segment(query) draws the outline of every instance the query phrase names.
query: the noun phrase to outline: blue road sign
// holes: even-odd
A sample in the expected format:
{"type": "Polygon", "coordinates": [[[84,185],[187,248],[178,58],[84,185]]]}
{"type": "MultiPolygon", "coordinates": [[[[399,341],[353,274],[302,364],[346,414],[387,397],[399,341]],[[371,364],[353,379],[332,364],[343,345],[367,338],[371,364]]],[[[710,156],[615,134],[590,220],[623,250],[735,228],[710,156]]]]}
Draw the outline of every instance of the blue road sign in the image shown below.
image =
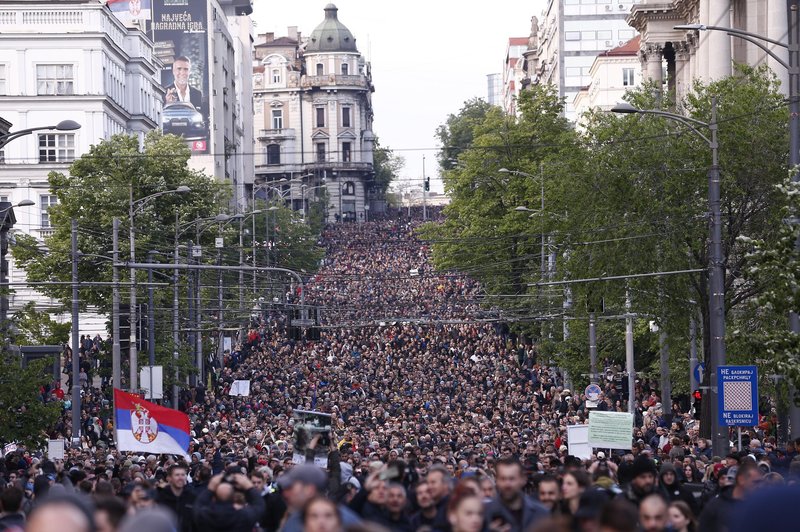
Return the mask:
{"type": "Polygon", "coordinates": [[[703,362],[699,362],[694,365],[693,371],[693,375],[696,383],[699,385],[703,383],[703,379],[706,373],[706,364],[703,362]]]}
{"type": "Polygon", "coordinates": [[[719,423],[723,426],[754,426],[758,424],[758,372],[756,366],[720,366],[717,370],[718,400],[719,423]]]}
{"type": "Polygon", "coordinates": [[[596,384],[592,383],[587,386],[585,390],[585,394],[588,400],[593,401],[598,401],[600,396],[602,392],[601,388],[596,384]]]}

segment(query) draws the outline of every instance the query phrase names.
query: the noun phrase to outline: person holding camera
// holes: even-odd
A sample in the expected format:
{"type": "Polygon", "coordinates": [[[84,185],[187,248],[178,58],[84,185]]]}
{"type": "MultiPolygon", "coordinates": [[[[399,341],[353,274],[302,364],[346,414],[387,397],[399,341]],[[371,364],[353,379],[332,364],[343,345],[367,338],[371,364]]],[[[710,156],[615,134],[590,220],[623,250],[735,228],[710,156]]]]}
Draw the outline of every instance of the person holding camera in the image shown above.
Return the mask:
{"type": "Polygon", "coordinates": [[[247,476],[241,473],[225,472],[212,477],[207,487],[197,496],[194,509],[194,516],[198,531],[250,532],[259,521],[265,509],[264,502],[260,494],[247,476]]]}

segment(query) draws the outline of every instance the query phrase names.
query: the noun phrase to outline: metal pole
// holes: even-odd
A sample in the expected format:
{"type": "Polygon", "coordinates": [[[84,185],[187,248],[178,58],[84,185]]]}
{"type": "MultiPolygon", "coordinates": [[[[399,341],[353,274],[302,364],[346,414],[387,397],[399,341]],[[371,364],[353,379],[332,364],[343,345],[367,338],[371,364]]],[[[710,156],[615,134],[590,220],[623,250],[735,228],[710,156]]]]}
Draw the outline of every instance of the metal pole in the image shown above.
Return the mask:
{"type": "Polygon", "coordinates": [[[710,374],[710,402],[712,409],[712,446],[714,454],[725,457],[729,449],[728,430],[720,424],[718,408],[717,368],[726,363],[725,333],[725,296],[724,277],[725,273],[722,240],[720,173],[718,158],[717,119],[717,98],[712,96],[711,119],[709,126],[711,137],[712,165],[708,173],[709,179],[709,208],[711,213],[710,234],[710,257],[709,271],[710,279],[709,310],[710,332],[710,362],[708,370],[710,374]]]}
{"type": "Polygon", "coordinates": [[[690,393],[692,393],[696,390],[698,390],[700,384],[695,377],[694,369],[698,365],[696,338],[696,323],[694,316],[690,316],[689,329],[689,338],[690,342],[689,346],[690,352],[689,375],[690,389],[690,393]]]}
{"type": "MultiPolygon", "coordinates": [[[[137,348],[136,344],[137,340],[137,319],[136,306],[137,302],[136,293],[136,273],[135,269],[130,269],[130,291],[129,304],[130,308],[129,313],[130,326],[129,341],[130,339],[129,352],[130,378],[129,380],[131,393],[136,393],[138,389],[138,367],[137,348]]],[[[133,185],[132,181],[130,187],[129,210],[129,235],[130,257],[131,262],[135,262],[135,243],[134,220],[133,185]]]]}
{"type": "MultiPolygon", "coordinates": [[[[193,325],[195,322],[195,310],[194,274],[191,270],[187,274],[187,290],[188,312],[189,323],[193,325]]],[[[191,347],[194,361],[197,361],[195,335],[198,333],[190,330],[187,336],[189,346],[191,347]]],[[[189,240],[187,250],[187,266],[191,266],[193,264],[192,259],[192,253],[193,245],[192,241],[189,240]]],[[[191,382],[196,383],[196,377],[193,377],[191,382]]]]}
{"type": "MultiPolygon", "coordinates": [[[[793,169],[792,178],[796,183],[800,178],[800,173],[796,169],[800,164],[800,11],[797,0],[787,0],[788,32],[789,83],[790,113],[790,150],[789,165],[793,169]]],[[[797,404],[794,396],[795,389],[791,384],[788,388],[789,398],[789,433],[792,438],[800,437],[800,408],[797,404]]],[[[796,311],[792,311],[789,316],[790,328],[795,335],[800,335],[800,317],[796,311]]],[[[800,249],[800,239],[795,244],[795,250],[800,249]]]]}
{"type": "Polygon", "coordinates": [[[545,256],[545,245],[544,222],[545,196],[544,195],[544,183],[543,166],[540,164],[540,179],[541,191],[540,214],[541,252],[541,278],[544,279],[546,275],[545,256]]]}
{"type": "Polygon", "coordinates": [[[78,262],[78,245],[77,220],[71,219],[72,279],[72,333],[71,337],[72,353],[72,446],[80,449],[80,428],[81,406],[80,383],[79,372],[80,374],[79,345],[79,325],[78,262]]]}
{"type": "Polygon", "coordinates": [[[660,351],[661,391],[661,396],[664,419],[669,423],[672,418],[672,411],[671,388],[669,360],[669,346],[667,333],[662,326],[659,337],[660,351]]]}
{"type": "Polygon", "coordinates": [[[625,351],[626,355],[626,367],[628,383],[628,412],[633,414],[635,403],[635,377],[634,354],[633,319],[631,312],[631,302],[629,293],[626,289],[626,303],[625,301],[626,310],[625,351]]]}
{"type": "Polygon", "coordinates": [[[590,366],[590,383],[597,383],[598,380],[597,363],[596,327],[596,319],[595,312],[589,312],[589,344],[590,366]]]}
{"type": "MultiPolygon", "coordinates": [[[[240,269],[238,282],[239,286],[239,312],[242,312],[244,308],[244,271],[240,269]]],[[[242,266],[244,265],[243,241],[243,226],[244,220],[239,220],[239,265],[242,266]]]]}
{"type": "MultiPolygon", "coordinates": [[[[178,385],[179,379],[179,374],[178,365],[180,340],[179,327],[179,283],[180,277],[178,269],[175,269],[173,279],[174,283],[173,292],[173,359],[175,363],[174,380],[172,391],[173,407],[178,410],[179,404],[179,389],[178,385]]],[[[176,224],[174,257],[174,264],[178,264],[180,260],[178,240],[178,225],[179,219],[177,211],[176,213],[176,224]]]]}
{"type": "Polygon", "coordinates": [[[425,163],[425,155],[423,155],[423,162],[422,166],[423,174],[423,214],[423,221],[427,221],[427,201],[426,203],[427,196],[427,192],[425,186],[427,182],[426,180],[425,163]]]}
{"type": "MultiPolygon", "coordinates": [[[[148,351],[150,371],[149,374],[149,392],[150,400],[154,400],[153,379],[153,374],[155,363],[155,327],[154,304],[153,271],[152,267],[147,269],[148,279],[148,351]]],[[[148,261],[152,263],[152,251],[148,255],[148,261]]]]}
{"type": "Polygon", "coordinates": [[[112,384],[114,389],[121,389],[121,359],[120,336],[120,300],[119,269],[116,264],[119,262],[119,219],[115,217],[113,220],[113,251],[112,255],[114,262],[112,277],[113,284],[112,295],[112,384]]]}

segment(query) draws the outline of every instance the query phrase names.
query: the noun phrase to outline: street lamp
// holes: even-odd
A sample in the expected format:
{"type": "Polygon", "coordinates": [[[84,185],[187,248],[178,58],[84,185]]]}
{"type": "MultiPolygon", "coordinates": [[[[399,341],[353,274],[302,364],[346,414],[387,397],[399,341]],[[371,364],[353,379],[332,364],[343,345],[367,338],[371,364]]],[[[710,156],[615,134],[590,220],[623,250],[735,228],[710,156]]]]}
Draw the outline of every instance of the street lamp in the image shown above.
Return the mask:
{"type": "MultiPolygon", "coordinates": [[[[136,342],[136,275],[135,269],[131,268],[130,273],[130,278],[131,284],[129,305],[130,339],[129,354],[130,376],[130,389],[131,393],[135,393],[138,388],[138,364],[136,342]]],[[[134,218],[137,213],[141,211],[148,202],[156,198],[169,194],[177,193],[181,194],[190,192],[192,190],[187,186],[181,185],[174,189],[159,192],[134,200],[133,193],[133,181],[131,181],[129,189],[129,235],[130,257],[131,263],[135,263],[135,237],[134,218]]]]}
{"type": "Polygon", "coordinates": [[[728,434],[720,423],[716,411],[718,407],[717,368],[726,363],[724,299],[725,295],[724,278],[724,257],[721,240],[722,236],[720,173],[718,158],[718,143],[717,104],[716,97],[711,98],[711,118],[708,122],[660,110],[641,110],[627,103],[619,103],[610,111],[625,114],[647,114],[661,116],[682,123],[707,143],[712,153],[712,163],[708,173],[708,202],[711,215],[709,262],[710,292],[709,296],[710,354],[708,374],[710,378],[710,401],[713,414],[711,418],[713,452],[723,457],[729,447],[728,434]],[[710,137],[700,131],[697,127],[707,128],[710,132],[710,137]]]}
{"type": "Polygon", "coordinates": [[[24,129],[12,132],[8,132],[4,134],[0,135],[0,149],[1,149],[10,142],[18,138],[32,133],[37,131],[46,130],[69,131],[80,129],[81,125],[72,120],[64,120],[55,125],[47,126],[42,126],[24,129]]]}
{"type": "MultiPolygon", "coordinates": [[[[789,130],[790,134],[789,153],[789,165],[794,183],[800,180],[800,126],[800,11],[793,1],[788,5],[788,42],[779,41],[754,33],[739,29],[712,25],[697,24],[675,25],[673,29],[695,31],[722,31],[730,36],[742,39],[758,47],[788,71],[789,93],[789,130]],[[788,63],[767,47],[764,43],[768,43],[784,49],[788,51],[788,63]]],[[[800,434],[800,409],[793,399],[789,405],[789,423],[795,435],[800,434]]],[[[797,311],[791,310],[789,316],[789,325],[793,334],[800,335],[800,316],[797,311]]],[[[795,245],[795,251],[800,250],[800,240],[795,245]]]]}

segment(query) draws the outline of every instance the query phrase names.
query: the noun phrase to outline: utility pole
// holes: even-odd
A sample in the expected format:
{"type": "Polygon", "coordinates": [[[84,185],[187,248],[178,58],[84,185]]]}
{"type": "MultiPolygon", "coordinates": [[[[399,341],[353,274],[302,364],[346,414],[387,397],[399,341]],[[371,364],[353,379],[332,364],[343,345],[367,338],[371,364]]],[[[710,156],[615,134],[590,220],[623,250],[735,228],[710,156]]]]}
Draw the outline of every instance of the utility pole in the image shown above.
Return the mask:
{"type": "Polygon", "coordinates": [[[628,413],[634,413],[635,401],[635,383],[634,348],[633,321],[634,317],[631,311],[631,301],[629,292],[626,288],[626,299],[625,303],[626,311],[625,347],[626,359],[626,368],[628,384],[628,413]]]}
{"type": "Polygon", "coordinates": [[[671,386],[669,360],[669,350],[668,337],[664,328],[662,327],[659,334],[660,354],[661,388],[661,398],[664,418],[668,423],[671,422],[672,416],[671,386]]]}
{"type": "Polygon", "coordinates": [[[597,361],[596,329],[596,316],[594,310],[589,312],[589,344],[590,366],[590,382],[595,384],[598,382],[597,361]]]}
{"type": "Polygon", "coordinates": [[[423,201],[423,220],[427,222],[427,194],[429,186],[429,183],[427,179],[425,168],[425,155],[423,155],[423,163],[422,167],[423,171],[423,193],[422,197],[423,201]]]}
{"type": "Polygon", "coordinates": [[[81,402],[80,389],[79,330],[79,318],[78,269],[78,244],[77,221],[74,217],[71,221],[72,287],[72,332],[71,336],[72,354],[72,444],[73,448],[80,448],[81,437],[80,430],[81,402]]]}
{"type": "Polygon", "coordinates": [[[113,388],[117,389],[121,389],[121,359],[120,336],[120,301],[119,268],[117,264],[119,261],[119,219],[115,217],[113,220],[113,252],[112,256],[114,263],[112,276],[113,285],[112,298],[112,378],[113,388]]]}
{"type": "MultiPolygon", "coordinates": [[[[131,393],[137,393],[138,389],[138,358],[136,342],[137,342],[137,319],[136,306],[137,302],[136,291],[136,269],[130,269],[130,285],[129,307],[130,335],[129,356],[130,374],[129,387],[131,393]]],[[[131,262],[135,262],[135,240],[134,217],[133,182],[130,183],[129,213],[129,236],[130,258],[131,262]]]]}
{"type": "MultiPolygon", "coordinates": [[[[148,267],[147,271],[148,279],[148,314],[147,318],[148,322],[148,359],[150,368],[149,375],[149,391],[150,401],[154,400],[153,375],[155,364],[155,327],[154,304],[153,269],[148,267]]],[[[152,251],[148,253],[148,262],[153,262],[152,258],[154,253],[152,251]]]]}
{"type": "Polygon", "coordinates": [[[696,323],[694,316],[690,316],[689,329],[690,344],[689,345],[690,352],[689,371],[690,393],[694,393],[694,391],[699,389],[700,384],[695,377],[695,369],[698,364],[697,350],[696,323]]]}
{"type": "MultiPolygon", "coordinates": [[[[173,359],[175,363],[174,380],[172,390],[173,408],[178,409],[179,405],[179,398],[178,400],[179,389],[178,385],[179,375],[178,365],[180,337],[179,330],[179,281],[180,279],[179,270],[175,269],[173,279],[173,353],[173,359]]],[[[176,266],[180,261],[178,239],[179,216],[176,210],[175,235],[175,243],[173,259],[176,266]]]]}

